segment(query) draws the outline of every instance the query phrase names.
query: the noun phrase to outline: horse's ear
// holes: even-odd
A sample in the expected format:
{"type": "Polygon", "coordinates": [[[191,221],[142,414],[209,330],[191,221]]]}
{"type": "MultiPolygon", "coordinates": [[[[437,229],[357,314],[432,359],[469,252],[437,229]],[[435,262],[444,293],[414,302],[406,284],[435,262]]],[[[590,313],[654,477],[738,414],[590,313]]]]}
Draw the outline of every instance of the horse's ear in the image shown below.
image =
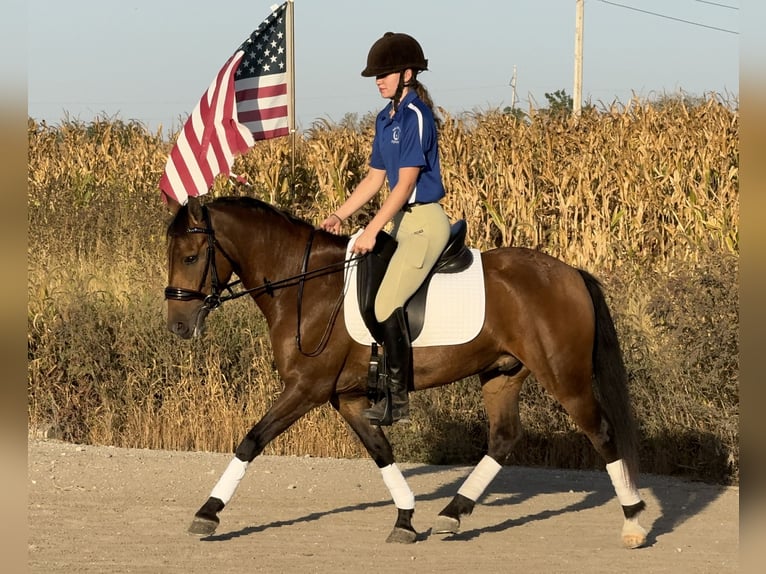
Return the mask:
{"type": "Polygon", "coordinates": [[[204,217],[201,204],[199,200],[196,196],[190,196],[188,199],[187,205],[189,217],[189,227],[204,227],[204,217]]]}
{"type": "Polygon", "coordinates": [[[181,207],[181,205],[178,201],[173,198],[171,198],[166,195],[163,196],[166,198],[166,205],[172,216],[175,217],[181,207]]]}

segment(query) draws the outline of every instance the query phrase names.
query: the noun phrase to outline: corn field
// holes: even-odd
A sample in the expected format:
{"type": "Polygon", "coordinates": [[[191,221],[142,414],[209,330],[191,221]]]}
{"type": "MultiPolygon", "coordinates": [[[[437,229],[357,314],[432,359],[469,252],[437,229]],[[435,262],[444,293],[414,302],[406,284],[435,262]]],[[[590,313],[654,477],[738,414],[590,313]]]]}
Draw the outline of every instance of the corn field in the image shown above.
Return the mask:
{"type": "MultiPolygon", "coordinates": [[[[724,483],[738,482],[738,237],[739,203],[738,174],[739,116],[736,106],[713,97],[694,103],[673,100],[657,103],[636,101],[606,109],[586,108],[580,118],[531,110],[525,118],[497,111],[453,117],[442,111],[441,160],[447,195],[443,204],[450,218],[467,220],[469,244],[480,249],[511,245],[539,249],[595,274],[604,284],[623,345],[641,437],[643,470],[724,483]]],[[[153,448],[231,451],[282,389],[272,364],[266,326],[251,301],[233,301],[210,316],[206,338],[192,341],[175,340],[164,326],[163,291],[166,282],[165,229],[169,219],[157,186],[173,142],[137,123],[105,118],[86,123],[67,121],[53,127],[28,119],[28,411],[30,431],[77,442],[153,448]]],[[[366,171],[372,135],[372,117],[341,125],[318,122],[294,137],[258,142],[232,169],[247,179],[247,186],[219,177],[209,195],[253,195],[316,224],[342,203],[366,171]]],[[[400,459],[436,463],[475,463],[486,449],[486,424],[477,380],[467,379],[444,388],[412,395],[413,423],[409,428],[388,431],[400,459]]],[[[527,432],[512,463],[595,469],[602,463],[565,414],[531,379],[523,392],[522,418],[527,432]]],[[[366,455],[332,408],[322,407],[303,418],[268,447],[266,453],[350,457],[366,455]]],[[[372,205],[352,217],[345,230],[350,233],[366,223],[376,206],[372,205]]]]}

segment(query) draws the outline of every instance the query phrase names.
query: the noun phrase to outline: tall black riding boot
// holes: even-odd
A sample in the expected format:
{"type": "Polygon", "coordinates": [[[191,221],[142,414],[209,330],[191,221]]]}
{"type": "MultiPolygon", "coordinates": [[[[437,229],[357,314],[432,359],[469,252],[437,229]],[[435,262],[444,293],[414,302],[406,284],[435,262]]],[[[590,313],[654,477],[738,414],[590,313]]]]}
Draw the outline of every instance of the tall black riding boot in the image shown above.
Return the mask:
{"type": "Polygon", "coordinates": [[[364,416],[368,418],[372,424],[380,426],[387,426],[397,422],[409,422],[409,406],[408,393],[412,376],[411,351],[411,343],[404,309],[399,307],[381,324],[383,332],[383,342],[387,375],[387,389],[386,396],[370,408],[364,411],[364,416]]]}

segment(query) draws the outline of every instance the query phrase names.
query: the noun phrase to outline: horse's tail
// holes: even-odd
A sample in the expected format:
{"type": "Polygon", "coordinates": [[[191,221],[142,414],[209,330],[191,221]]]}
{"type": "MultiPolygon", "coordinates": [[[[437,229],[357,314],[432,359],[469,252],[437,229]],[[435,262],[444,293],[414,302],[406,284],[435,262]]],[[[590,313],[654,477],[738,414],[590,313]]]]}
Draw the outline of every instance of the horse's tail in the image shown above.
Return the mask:
{"type": "Polygon", "coordinates": [[[638,470],[638,436],[628,388],[628,378],[613,319],[607,304],[599,281],[585,270],[578,270],[583,278],[594,305],[595,315],[595,338],[593,352],[593,372],[594,390],[613,432],[612,436],[619,456],[626,464],[631,477],[636,481],[638,470]]]}

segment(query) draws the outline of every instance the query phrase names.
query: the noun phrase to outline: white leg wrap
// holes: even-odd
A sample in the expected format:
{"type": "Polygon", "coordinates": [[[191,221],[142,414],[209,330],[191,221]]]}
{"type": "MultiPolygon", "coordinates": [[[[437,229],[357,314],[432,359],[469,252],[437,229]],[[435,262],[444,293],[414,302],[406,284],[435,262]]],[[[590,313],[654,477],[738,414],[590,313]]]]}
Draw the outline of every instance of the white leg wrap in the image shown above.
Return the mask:
{"type": "Polygon", "coordinates": [[[619,459],[606,465],[606,469],[609,475],[617,496],[618,500],[622,506],[630,506],[640,502],[641,498],[636,487],[630,479],[627,471],[627,467],[623,459],[619,459]]]}
{"type": "Polygon", "coordinates": [[[414,509],[415,503],[414,495],[398,467],[394,463],[385,467],[381,468],[381,472],[384,482],[388,488],[395,504],[398,509],[408,510],[414,509]]]}
{"type": "Polygon", "coordinates": [[[244,475],[248,467],[249,463],[234,457],[229,464],[220,479],[211,492],[210,496],[220,499],[226,505],[232,497],[244,475]]]}
{"type": "Polygon", "coordinates": [[[487,487],[497,474],[502,466],[489,456],[485,455],[470,474],[458,491],[459,494],[475,502],[484,492],[487,487]]]}

